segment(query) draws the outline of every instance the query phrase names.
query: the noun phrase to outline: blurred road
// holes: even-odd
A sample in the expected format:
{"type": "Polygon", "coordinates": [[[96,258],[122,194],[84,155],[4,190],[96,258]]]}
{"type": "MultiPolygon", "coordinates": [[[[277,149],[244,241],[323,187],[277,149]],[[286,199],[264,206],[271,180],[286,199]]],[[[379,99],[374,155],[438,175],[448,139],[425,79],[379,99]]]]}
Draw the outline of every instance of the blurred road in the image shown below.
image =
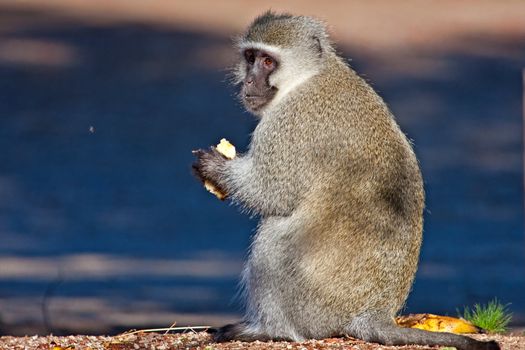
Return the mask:
{"type": "Polygon", "coordinates": [[[114,332],[120,329],[191,324],[220,324],[237,318],[239,305],[232,297],[255,222],[207,193],[190,174],[191,150],[216,143],[225,136],[243,151],[256,121],[234,100],[235,88],[226,83],[226,69],[236,59],[230,41],[256,14],[267,8],[317,15],[328,22],[341,51],[355,69],[368,79],[386,100],[406,134],[412,139],[422,166],[427,194],[424,244],[417,279],[404,312],[426,312],[456,314],[456,308],[496,298],[511,303],[517,325],[525,325],[525,238],[523,228],[521,82],[525,56],[525,2],[516,1],[481,1],[473,3],[450,1],[397,1],[337,2],[291,1],[285,5],[275,2],[230,1],[219,4],[211,1],[66,0],[30,1],[5,0],[0,3],[0,218],[0,333],[8,334],[79,332],[114,332]]]}

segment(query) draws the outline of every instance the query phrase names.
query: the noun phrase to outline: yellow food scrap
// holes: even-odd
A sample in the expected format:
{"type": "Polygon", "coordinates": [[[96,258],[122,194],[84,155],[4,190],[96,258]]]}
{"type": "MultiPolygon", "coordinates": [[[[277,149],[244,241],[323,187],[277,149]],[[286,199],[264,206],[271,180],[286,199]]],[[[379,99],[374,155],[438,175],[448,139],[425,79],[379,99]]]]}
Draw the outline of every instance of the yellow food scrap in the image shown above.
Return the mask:
{"type": "Polygon", "coordinates": [[[226,194],[217,189],[212,183],[207,180],[204,183],[204,187],[211,193],[215,195],[218,199],[223,200],[226,198],[226,194]]]}
{"type": "Polygon", "coordinates": [[[431,314],[411,314],[404,316],[399,316],[396,318],[396,322],[399,326],[407,328],[414,328],[436,332],[447,332],[459,334],[474,333],[480,333],[481,329],[475,326],[471,323],[463,319],[446,316],[442,316],[431,314]]]}
{"type": "Polygon", "coordinates": [[[232,145],[229,141],[224,138],[223,137],[218,145],[217,143],[216,150],[227,158],[230,159],[234,159],[236,155],[236,151],[235,146],[232,145]]]}
{"type": "MultiPolygon", "coordinates": [[[[234,159],[236,155],[236,151],[235,146],[230,143],[229,141],[224,138],[221,138],[220,143],[216,145],[216,150],[227,158],[230,159],[234,159]]],[[[205,180],[204,184],[205,188],[211,193],[215,195],[218,199],[223,200],[225,199],[227,195],[216,188],[211,182],[205,180]]]]}
{"type": "Polygon", "coordinates": [[[69,346],[65,347],[59,346],[55,344],[50,344],[51,347],[49,348],[52,350],[74,350],[74,346],[69,346]]]}

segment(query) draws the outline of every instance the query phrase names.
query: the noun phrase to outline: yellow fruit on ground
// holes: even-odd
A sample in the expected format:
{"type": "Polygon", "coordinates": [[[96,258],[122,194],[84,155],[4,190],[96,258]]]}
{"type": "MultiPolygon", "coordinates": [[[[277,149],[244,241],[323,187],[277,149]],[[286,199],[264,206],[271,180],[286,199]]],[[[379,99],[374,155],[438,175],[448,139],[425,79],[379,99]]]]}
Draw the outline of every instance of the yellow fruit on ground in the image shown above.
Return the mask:
{"type": "Polygon", "coordinates": [[[461,318],[457,318],[446,316],[441,316],[433,314],[409,314],[411,315],[399,316],[396,318],[396,322],[399,326],[407,328],[414,328],[436,332],[447,332],[459,334],[476,333],[480,333],[481,329],[475,326],[471,323],[461,318]]]}

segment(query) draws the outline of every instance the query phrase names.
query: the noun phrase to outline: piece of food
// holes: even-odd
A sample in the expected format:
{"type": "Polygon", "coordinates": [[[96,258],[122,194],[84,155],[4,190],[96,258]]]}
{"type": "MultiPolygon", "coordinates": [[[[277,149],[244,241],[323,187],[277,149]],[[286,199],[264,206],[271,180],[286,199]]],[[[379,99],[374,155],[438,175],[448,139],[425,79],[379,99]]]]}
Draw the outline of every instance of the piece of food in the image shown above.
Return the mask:
{"type": "MultiPolygon", "coordinates": [[[[235,146],[230,143],[229,141],[224,138],[221,138],[220,143],[216,145],[216,150],[227,158],[230,159],[234,159],[236,155],[236,151],[235,146]]],[[[223,200],[226,198],[227,194],[223,193],[218,189],[209,181],[205,181],[204,184],[205,188],[210,192],[215,195],[218,199],[223,200]]]]}
{"type": "Polygon", "coordinates": [[[218,145],[217,143],[216,150],[227,158],[230,159],[234,159],[236,155],[236,151],[235,146],[230,143],[229,141],[224,138],[223,137],[218,145]]]}
{"type": "Polygon", "coordinates": [[[411,314],[409,315],[396,317],[396,322],[399,326],[407,328],[414,328],[436,332],[447,332],[459,334],[474,333],[480,333],[481,329],[475,326],[471,323],[463,319],[446,316],[441,316],[433,314],[411,314]]]}
{"type": "Polygon", "coordinates": [[[204,187],[211,193],[215,195],[218,199],[223,200],[226,198],[226,194],[222,192],[218,189],[210,182],[207,179],[204,183],[204,187]]]}

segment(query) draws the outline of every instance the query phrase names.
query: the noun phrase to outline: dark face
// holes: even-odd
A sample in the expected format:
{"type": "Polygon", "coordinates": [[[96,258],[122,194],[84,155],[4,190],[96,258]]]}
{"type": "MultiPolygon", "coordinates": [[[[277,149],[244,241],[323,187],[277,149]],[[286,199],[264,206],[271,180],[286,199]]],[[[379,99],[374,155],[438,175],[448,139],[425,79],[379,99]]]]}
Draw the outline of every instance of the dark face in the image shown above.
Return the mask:
{"type": "Polygon", "coordinates": [[[241,90],[240,96],[244,104],[248,110],[255,112],[259,110],[270,102],[277,92],[277,88],[270,85],[269,82],[269,77],[271,73],[277,69],[278,61],[274,57],[263,51],[255,49],[246,49],[243,53],[244,59],[246,63],[246,73],[241,90]]]}

